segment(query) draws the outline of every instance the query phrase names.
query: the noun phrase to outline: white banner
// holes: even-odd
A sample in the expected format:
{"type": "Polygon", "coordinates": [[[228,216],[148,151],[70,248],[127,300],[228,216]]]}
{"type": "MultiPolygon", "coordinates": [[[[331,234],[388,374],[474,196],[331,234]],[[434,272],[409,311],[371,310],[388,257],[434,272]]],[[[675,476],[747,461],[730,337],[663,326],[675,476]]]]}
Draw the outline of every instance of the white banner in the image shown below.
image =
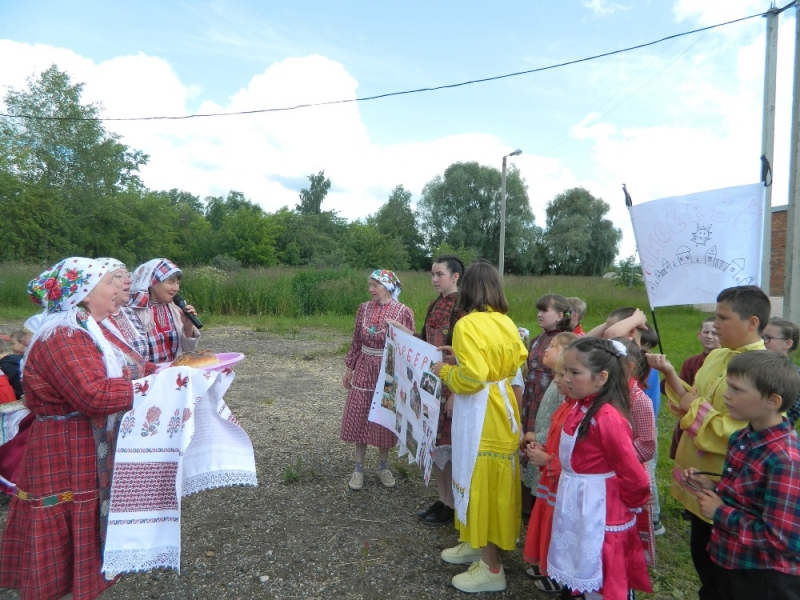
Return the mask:
{"type": "Polygon", "coordinates": [[[644,281],[651,307],[707,303],[713,303],[722,289],[739,285],[760,285],[763,247],[764,191],[763,185],[759,183],[655,200],[631,207],[630,214],[642,267],[644,281]]]}
{"type": "Polygon", "coordinates": [[[368,420],[381,425],[397,434],[400,457],[408,453],[409,463],[415,462],[423,468],[425,484],[429,482],[432,465],[432,458],[437,434],[440,406],[441,384],[439,378],[431,373],[432,364],[441,360],[441,354],[434,346],[387,324],[388,329],[380,374],[374,394],[368,420]]]}

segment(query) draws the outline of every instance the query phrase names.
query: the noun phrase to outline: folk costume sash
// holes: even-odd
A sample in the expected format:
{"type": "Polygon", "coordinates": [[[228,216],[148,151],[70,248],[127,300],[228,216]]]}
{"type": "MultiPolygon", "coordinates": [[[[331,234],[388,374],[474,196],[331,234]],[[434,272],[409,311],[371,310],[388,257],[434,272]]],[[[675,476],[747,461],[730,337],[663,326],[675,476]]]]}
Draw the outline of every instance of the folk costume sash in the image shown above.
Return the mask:
{"type": "Polygon", "coordinates": [[[109,511],[102,572],[109,578],[119,573],[164,568],[180,569],[180,514],[182,497],[203,490],[222,486],[257,485],[254,454],[250,440],[231,413],[223,398],[234,377],[231,369],[215,372],[185,367],[173,367],[134,382],[134,408],[123,416],[120,424],[111,489],[110,503],[100,509],[109,511]]]}
{"type": "Polygon", "coordinates": [[[504,402],[513,433],[519,433],[519,428],[507,393],[508,379],[498,381],[488,382],[481,391],[471,395],[455,394],[452,421],[452,439],[456,440],[452,447],[452,484],[455,511],[460,522],[466,526],[472,476],[477,459],[489,396],[490,386],[497,385],[504,402]]]}
{"type": "MultiPolygon", "coordinates": [[[[606,479],[615,476],[613,472],[601,474],[577,474],[571,466],[571,459],[580,426],[569,436],[562,429],[558,453],[562,464],[562,472],[559,479],[556,504],[553,515],[551,540],[548,555],[548,574],[554,580],[578,592],[600,591],[603,586],[602,551],[606,530],[606,479]]],[[[580,408],[586,413],[586,407],[580,408]]]]}

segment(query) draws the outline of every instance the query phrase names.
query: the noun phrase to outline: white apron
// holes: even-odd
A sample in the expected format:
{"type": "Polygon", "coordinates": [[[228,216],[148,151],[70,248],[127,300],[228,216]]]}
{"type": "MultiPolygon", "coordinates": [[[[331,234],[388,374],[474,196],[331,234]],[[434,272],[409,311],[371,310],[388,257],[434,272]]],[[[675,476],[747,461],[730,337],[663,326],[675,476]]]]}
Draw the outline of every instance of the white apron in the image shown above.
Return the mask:
{"type": "Polygon", "coordinates": [[[547,572],[552,579],[578,592],[600,591],[603,587],[602,552],[606,529],[606,479],[615,476],[614,472],[599,474],[576,474],[571,466],[571,459],[580,425],[571,437],[562,430],[560,439],[559,454],[562,466],[552,524],[551,542],[548,553],[547,572]]]}
{"type": "Polygon", "coordinates": [[[511,427],[513,433],[519,433],[519,428],[506,390],[507,378],[499,381],[487,382],[483,389],[472,395],[455,394],[451,429],[452,449],[452,487],[454,499],[454,507],[459,520],[463,525],[467,526],[467,514],[472,476],[477,458],[489,395],[490,386],[497,385],[504,400],[511,427]]]}

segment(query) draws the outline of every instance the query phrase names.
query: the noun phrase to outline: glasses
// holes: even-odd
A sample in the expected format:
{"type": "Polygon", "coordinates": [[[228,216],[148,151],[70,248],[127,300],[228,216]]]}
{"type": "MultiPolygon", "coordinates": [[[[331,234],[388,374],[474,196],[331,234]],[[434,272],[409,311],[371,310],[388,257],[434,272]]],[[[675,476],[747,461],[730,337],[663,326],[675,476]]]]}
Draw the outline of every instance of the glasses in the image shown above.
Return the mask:
{"type": "Polygon", "coordinates": [[[120,279],[118,280],[130,279],[130,273],[126,272],[121,272],[123,273],[118,273],[112,274],[112,279],[120,279]]]}
{"type": "Polygon", "coordinates": [[[763,340],[765,344],[769,344],[771,341],[776,340],[785,341],[788,339],[786,338],[775,337],[767,334],[763,334],[765,335],[762,335],[762,340],[763,340]]]}

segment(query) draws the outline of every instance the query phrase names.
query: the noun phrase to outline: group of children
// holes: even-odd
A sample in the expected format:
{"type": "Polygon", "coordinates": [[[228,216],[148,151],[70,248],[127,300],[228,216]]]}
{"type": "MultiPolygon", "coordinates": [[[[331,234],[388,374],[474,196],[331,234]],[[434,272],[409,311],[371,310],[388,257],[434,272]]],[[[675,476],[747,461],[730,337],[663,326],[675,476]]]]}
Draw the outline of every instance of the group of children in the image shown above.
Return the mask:
{"type": "Polygon", "coordinates": [[[651,352],[658,341],[640,310],[626,308],[613,311],[606,322],[581,337],[569,332],[574,304],[555,294],[542,297],[539,315],[543,333],[529,344],[528,383],[523,410],[524,435],[520,447],[528,461],[524,478],[536,500],[529,521],[523,558],[533,565],[528,571],[538,590],[570,597],[622,599],[631,597],[634,589],[651,591],[646,565],[654,563],[654,535],[662,533],[655,492],[656,426],[661,390],[668,395],[670,412],[679,417],[670,454],[675,461],[671,494],[687,508],[691,525],[690,552],[701,582],[700,599],[800,598],[800,447],[793,427],[799,413],[800,375],[788,356],[798,345],[798,329],[792,322],[770,318],[769,298],[756,286],[742,286],[721,291],[714,316],[702,322],[698,336],[704,352],[685,361],[679,375],[664,355],[651,352]],[[552,380],[538,398],[532,395],[543,385],[542,368],[552,380]],[[665,381],[659,391],[659,372],[665,381]]]}

